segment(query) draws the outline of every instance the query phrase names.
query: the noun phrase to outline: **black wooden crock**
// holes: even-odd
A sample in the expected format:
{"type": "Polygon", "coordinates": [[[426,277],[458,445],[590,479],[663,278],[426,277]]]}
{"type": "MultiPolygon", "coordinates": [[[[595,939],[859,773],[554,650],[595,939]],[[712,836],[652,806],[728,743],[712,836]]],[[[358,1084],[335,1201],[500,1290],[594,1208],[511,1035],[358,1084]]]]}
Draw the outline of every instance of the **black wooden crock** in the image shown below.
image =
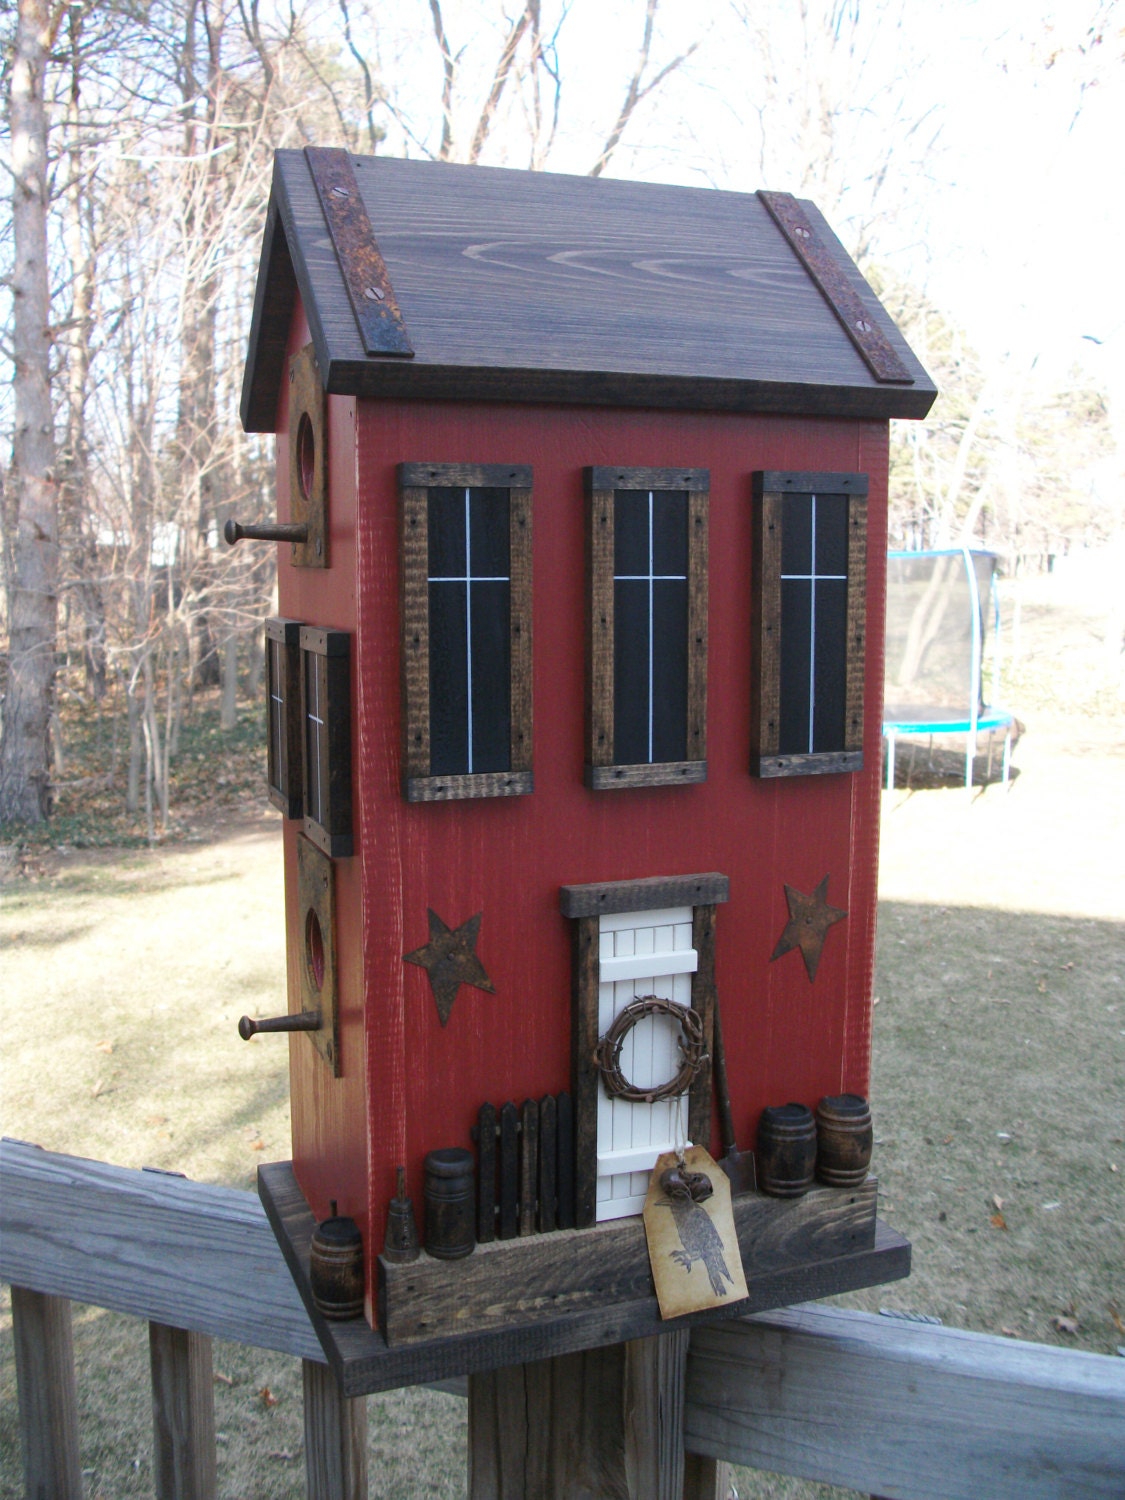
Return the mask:
{"type": "Polygon", "coordinates": [[[470,1255],[476,1244],[475,1220],[474,1159],[471,1151],[461,1148],[444,1148],[430,1151],[425,1158],[424,1208],[425,1212],[425,1249],[432,1257],[454,1259],[470,1255]]]}

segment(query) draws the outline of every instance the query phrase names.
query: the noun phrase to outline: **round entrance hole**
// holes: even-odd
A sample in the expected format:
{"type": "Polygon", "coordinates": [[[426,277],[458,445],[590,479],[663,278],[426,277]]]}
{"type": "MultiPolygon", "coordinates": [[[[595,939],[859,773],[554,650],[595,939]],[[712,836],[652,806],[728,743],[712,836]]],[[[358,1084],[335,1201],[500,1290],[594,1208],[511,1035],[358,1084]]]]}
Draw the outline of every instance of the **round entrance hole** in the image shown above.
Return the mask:
{"type": "Polygon", "coordinates": [[[315,483],[316,444],[312,423],[308,413],[303,411],[299,420],[297,440],[297,462],[299,487],[303,500],[310,501],[315,483]]]}
{"type": "Polygon", "coordinates": [[[318,993],[322,988],[325,975],[325,955],[322,931],[316,912],[310,908],[307,917],[305,927],[305,954],[307,970],[311,983],[318,993]]]}

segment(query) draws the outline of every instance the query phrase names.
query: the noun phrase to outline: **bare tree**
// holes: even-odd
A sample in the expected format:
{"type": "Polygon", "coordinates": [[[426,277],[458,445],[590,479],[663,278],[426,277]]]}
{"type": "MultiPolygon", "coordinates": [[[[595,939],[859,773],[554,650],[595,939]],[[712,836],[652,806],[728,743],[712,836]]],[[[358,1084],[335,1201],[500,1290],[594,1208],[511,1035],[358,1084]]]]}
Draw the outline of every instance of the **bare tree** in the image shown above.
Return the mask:
{"type": "Polygon", "coordinates": [[[907,0],[797,0],[790,6],[765,10],[747,0],[732,0],[732,11],[742,27],[743,47],[731,46],[728,62],[740,84],[733,109],[737,125],[732,137],[738,155],[720,164],[717,176],[738,185],[782,187],[812,197],[844,238],[861,267],[870,261],[891,230],[918,235],[925,188],[933,179],[942,123],[939,95],[925,96],[923,59],[916,54],[907,0]],[[747,160],[755,163],[756,182],[740,182],[747,160]]]}
{"type": "Polygon", "coordinates": [[[14,357],[15,361],[13,475],[16,492],[16,531],[11,589],[9,671],[0,749],[0,820],[42,821],[50,812],[48,726],[53,684],[58,607],[58,499],[50,373],[50,296],[47,249],[47,171],[48,121],[43,99],[47,59],[64,8],[51,9],[45,0],[20,0],[9,91],[9,112],[12,146],[14,261],[12,276],[14,357]]]}

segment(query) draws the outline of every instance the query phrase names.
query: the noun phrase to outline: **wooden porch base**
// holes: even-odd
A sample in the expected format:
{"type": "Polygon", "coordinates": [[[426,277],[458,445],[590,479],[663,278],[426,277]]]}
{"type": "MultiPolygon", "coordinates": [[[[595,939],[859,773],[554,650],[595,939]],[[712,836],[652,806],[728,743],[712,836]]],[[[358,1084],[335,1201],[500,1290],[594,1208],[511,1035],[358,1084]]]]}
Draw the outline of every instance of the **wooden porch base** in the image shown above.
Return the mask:
{"type": "Polygon", "coordinates": [[[315,1222],[288,1162],[259,1167],[259,1194],[324,1351],[347,1396],[539,1360],[900,1279],[910,1274],[910,1243],[875,1219],[875,1181],[858,1190],[817,1188],[800,1200],[777,1200],[754,1195],[739,1201],[737,1218],[750,1296],[742,1302],[667,1323],[661,1320],[648,1272],[643,1230],[637,1221],[621,1221],[590,1230],[568,1231],[481,1246],[466,1260],[447,1264],[424,1257],[408,1266],[383,1267],[392,1343],[362,1319],[330,1324],[314,1308],[308,1280],[309,1247],[315,1222]],[[548,1266],[554,1281],[531,1279],[548,1266]],[[470,1310],[463,1319],[457,1316],[461,1304],[470,1310]]]}

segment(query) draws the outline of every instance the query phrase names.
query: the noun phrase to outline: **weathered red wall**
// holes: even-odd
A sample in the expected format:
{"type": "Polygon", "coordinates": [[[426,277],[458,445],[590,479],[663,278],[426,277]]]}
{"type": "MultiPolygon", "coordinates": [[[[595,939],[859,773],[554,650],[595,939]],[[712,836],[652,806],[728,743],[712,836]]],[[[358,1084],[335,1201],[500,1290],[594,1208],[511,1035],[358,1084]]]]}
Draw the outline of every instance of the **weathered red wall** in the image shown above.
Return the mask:
{"type": "MultiPolygon", "coordinates": [[[[758,1114],[765,1105],[867,1088],[878,830],[887,441],[884,422],[584,409],[331,399],[332,568],[324,574],[282,567],[281,612],[318,624],[353,629],[353,788],[357,857],[337,862],[344,1079],[332,1081],[304,1037],[292,1040],[294,1156],[301,1184],[318,1216],[333,1198],[357,1214],[367,1196],[369,1244],[380,1244],[396,1164],[404,1164],[420,1216],[423,1156],[433,1146],[466,1145],[478,1105],[537,1097],[569,1087],[570,933],[558,905],[559,885],[719,870],[730,876],[731,901],[718,910],[717,977],[739,1143],[753,1146],[758,1114]],[[532,464],[534,471],[534,795],[409,806],[401,797],[397,480],[399,461],[532,464]],[[695,787],[592,793],[583,786],[585,633],[583,467],[587,464],[706,467],[711,471],[708,781],[695,787]],[[862,773],[759,781],[749,775],[751,475],[754,469],[857,470],[870,475],[866,768],[862,773]],[[402,957],[428,940],[427,906],[452,926],[483,913],[478,950],[497,993],[463,987],[443,1030],[425,972],[402,957]],[[830,930],[814,985],[797,951],[768,962],[787,917],[783,882],[809,893],[827,873],[830,901],[851,914],[830,930]],[[359,574],[350,574],[353,533],[359,574]],[[354,418],[355,463],[348,456],[354,418]]],[[[287,871],[292,874],[295,825],[287,831],[287,871]]]]}

